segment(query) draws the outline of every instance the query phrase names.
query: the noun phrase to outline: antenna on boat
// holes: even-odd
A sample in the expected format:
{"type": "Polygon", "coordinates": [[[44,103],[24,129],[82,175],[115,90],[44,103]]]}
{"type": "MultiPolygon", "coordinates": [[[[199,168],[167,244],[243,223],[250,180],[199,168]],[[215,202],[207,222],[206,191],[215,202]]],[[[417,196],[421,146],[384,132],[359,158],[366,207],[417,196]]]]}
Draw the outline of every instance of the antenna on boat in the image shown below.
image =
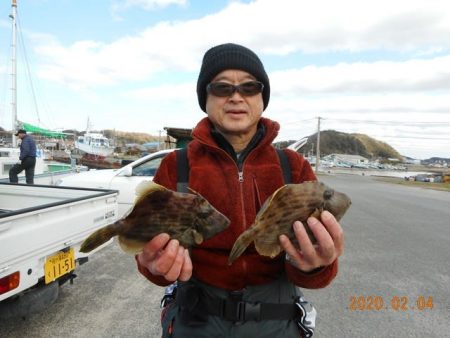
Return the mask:
{"type": "Polygon", "coordinates": [[[17,146],[17,139],[15,135],[15,131],[17,127],[17,74],[16,45],[17,39],[16,35],[16,31],[17,27],[16,24],[17,4],[16,0],[12,0],[11,13],[9,16],[12,20],[12,32],[11,55],[12,66],[11,69],[11,97],[12,119],[12,131],[13,129],[12,138],[12,146],[15,147],[17,146]]]}
{"type": "Polygon", "coordinates": [[[86,133],[89,133],[90,132],[90,128],[91,124],[90,123],[90,119],[88,115],[86,130],[86,133]]]}

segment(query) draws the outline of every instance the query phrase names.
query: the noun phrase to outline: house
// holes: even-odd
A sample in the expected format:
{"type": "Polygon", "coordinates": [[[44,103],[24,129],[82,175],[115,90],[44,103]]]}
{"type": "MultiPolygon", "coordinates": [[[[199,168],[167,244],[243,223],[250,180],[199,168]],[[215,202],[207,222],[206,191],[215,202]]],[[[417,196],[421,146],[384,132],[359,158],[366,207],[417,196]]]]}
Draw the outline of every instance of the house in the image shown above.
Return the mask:
{"type": "Polygon", "coordinates": [[[366,165],[370,164],[368,159],[364,157],[359,155],[343,154],[332,154],[325,156],[323,159],[327,161],[331,162],[338,166],[342,164],[347,164],[345,165],[352,166],[366,165]]]}
{"type": "Polygon", "coordinates": [[[186,147],[188,143],[192,140],[192,136],[191,135],[192,130],[193,129],[164,127],[167,133],[166,146],[167,149],[173,148],[173,144],[175,143],[175,147],[177,148],[181,148],[186,147]],[[172,141],[172,139],[175,139],[175,142],[172,141]]]}
{"type": "Polygon", "coordinates": [[[402,161],[406,164],[419,165],[421,164],[421,160],[420,159],[416,159],[409,157],[404,157],[404,161],[402,161]]]}

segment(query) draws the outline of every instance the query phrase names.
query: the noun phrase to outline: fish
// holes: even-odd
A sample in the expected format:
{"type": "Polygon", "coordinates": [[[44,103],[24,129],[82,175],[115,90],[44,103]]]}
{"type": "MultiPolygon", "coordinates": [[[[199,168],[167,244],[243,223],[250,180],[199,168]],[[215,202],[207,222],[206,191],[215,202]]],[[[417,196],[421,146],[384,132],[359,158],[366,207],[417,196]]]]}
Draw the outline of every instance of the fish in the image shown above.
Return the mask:
{"type": "Polygon", "coordinates": [[[187,249],[199,244],[226,229],[230,225],[230,220],[216,209],[203,197],[191,189],[189,193],[176,192],[150,181],[143,181],[136,188],[136,200],[132,208],[119,220],[90,234],[81,244],[80,251],[86,253],[92,251],[112,238],[118,235],[118,241],[122,250],[131,254],[136,254],[142,251],[145,244],[158,234],[165,233],[169,234],[172,239],[177,239],[181,245],[187,249]]]}
{"type": "Polygon", "coordinates": [[[242,254],[253,241],[256,251],[261,255],[273,258],[281,252],[281,247],[279,243],[279,236],[283,234],[287,235],[291,240],[296,242],[296,238],[292,226],[294,222],[298,220],[302,222],[312,243],[317,243],[306,221],[311,216],[320,219],[320,215],[323,210],[328,210],[339,221],[351,205],[351,199],[345,194],[334,190],[322,182],[314,181],[310,181],[297,184],[286,184],[275,191],[265,202],[257,214],[254,223],[237,238],[230,252],[228,260],[229,266],[242,254]]]}

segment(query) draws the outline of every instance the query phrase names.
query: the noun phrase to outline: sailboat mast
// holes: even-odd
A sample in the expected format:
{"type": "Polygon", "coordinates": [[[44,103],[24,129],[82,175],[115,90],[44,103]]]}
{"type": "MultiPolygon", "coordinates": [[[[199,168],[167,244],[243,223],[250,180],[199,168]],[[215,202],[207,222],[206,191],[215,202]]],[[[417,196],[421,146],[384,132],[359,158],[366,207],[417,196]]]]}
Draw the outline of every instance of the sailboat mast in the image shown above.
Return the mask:
{"type": "Polygon", "coordinates": [[[12,33],[11,56],[12,65],[11,70],[11,97],[12,119],[12,128],[13,132],[12,139],[12,143],[13,147],[17,147],[17,139],[15,135],[15,131],[17,127],[17,71],[16,48],[17,37],[16,34],[17,28],[16,24],[17,4],[16,0],[12,0],[11,13],[9,16],[12,20],[12,33]]]}

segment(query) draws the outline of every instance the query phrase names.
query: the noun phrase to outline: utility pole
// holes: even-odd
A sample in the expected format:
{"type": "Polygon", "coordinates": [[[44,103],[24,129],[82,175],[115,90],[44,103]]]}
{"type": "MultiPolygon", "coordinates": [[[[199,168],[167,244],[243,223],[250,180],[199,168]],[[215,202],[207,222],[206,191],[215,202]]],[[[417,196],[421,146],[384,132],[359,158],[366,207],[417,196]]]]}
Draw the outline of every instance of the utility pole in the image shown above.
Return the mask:
{"type": "Polygon", "coordinates": [[[157,130],[159,131],[158,144],[158,151],[161,150],[161,136],[162,130],[157,130]]]}
{"type": "Polygon", "coordinates": [[[319,115],[318,120],[317,134],[316,155],[316,159],[315,172],[318,173],[320,164],[320,121],[321,119],[319,115]]]}

